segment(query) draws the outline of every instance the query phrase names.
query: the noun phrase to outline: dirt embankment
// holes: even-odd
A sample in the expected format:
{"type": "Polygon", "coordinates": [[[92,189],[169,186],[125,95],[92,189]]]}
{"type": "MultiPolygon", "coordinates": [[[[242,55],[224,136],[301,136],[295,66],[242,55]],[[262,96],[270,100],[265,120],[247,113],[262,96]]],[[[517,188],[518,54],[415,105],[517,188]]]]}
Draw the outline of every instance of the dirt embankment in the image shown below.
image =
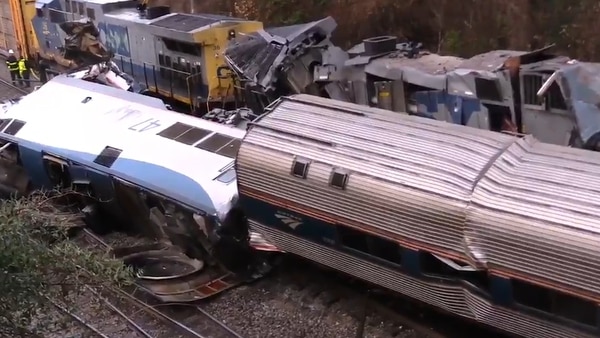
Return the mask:
{"type": "Polygon", "coordinates": [[[534,49],[550,43],[556,43],[561,52],[582,60],[600,60],[600,39],[595,38],[600,29],[600,2],[591,0],[363,0],[154,0],[153,3],[170,3],[175,11],[215,13],[225,13],[240,17],[261,20],[267,25],[295,24],[331,15],[337,20],[338,26],[335,37],[338,43],[348,46],[366,37],[378,35],[395,35],[401,38],[422,42],[430,49],[444,53],[467,56],[491,49],[534,49]]]}

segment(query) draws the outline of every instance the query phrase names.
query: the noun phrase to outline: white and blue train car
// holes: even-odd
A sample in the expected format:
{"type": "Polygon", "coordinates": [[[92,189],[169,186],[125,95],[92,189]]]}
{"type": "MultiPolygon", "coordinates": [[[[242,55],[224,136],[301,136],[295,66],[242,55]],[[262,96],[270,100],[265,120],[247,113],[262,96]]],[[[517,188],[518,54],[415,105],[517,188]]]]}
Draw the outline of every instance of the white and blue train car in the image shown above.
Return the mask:
{"type": "Polygon", "coordinates": [[[236,167],[240,206],[246,214],[251,228],[276,247],[452,313],[520,336],[535,338],[599,337],[600,330],[600,155],[592,152],[542,143],[529,136],[523,138],[306,95],[297,95],[276,100],[266,113],[251,125],[237,154],[236,167]]]}
{"type": "Polygon", "coordinates": [[[72,188],[89,196],[98,209],[152,237],[163,237],[180,246],[193,258],[203,258],[211,245],[211,231],[217,229],[226,219],[237,194],[234,160],[245,131],[170,111],[157,99],[61,75],[52,80],[8,109],[0,122],[0,140],[4,143],[5,167],[21,177],[20,186],[11,186],[11,180],[2,182],[10,192],[18,191],[25,193],[30,189],[59,187],[72,188]],[[157,224],[153,220],[157,213],[162,213],[165,224],[157,224]]]}

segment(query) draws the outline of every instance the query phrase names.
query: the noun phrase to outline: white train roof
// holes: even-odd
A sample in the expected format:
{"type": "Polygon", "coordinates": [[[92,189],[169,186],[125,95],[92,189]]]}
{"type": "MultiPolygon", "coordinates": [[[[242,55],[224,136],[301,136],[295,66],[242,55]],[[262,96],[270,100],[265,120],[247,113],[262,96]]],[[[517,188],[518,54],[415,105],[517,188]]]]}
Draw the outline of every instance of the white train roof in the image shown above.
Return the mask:
{"type": "Polygon", "coordinates": [[[185,135],[175,135],[169,138],[180,141],[184,140],[188,145],[196,145],[210,136],[209,132],[214,132],[240,139],[244,137],[246,131],[168,110],[163,101],[159,99],[71,77],[67,75],[62,75],[54,78],[36,91],[24,97],[20,102],[21,110],[15,106],[8,111],[8,115],[18,116],[21,120],[26,112],[33,113],[30,118],[36,118],[39,113],[49,109],[48,103],[60,103],[62,109],[53,109],[52,116],[58,119],[65,117],[75,111],[79,114],[83,114],[90,123],[111,123],[113,127],[148,133],[168,136],[174,133],[172,126],[177,123],[185,125],[178,128],[185,132],[185,126],[201,129],[206,132],[190,132],[185,135]],[[191,134],[198,135],[198,138],[193,138],[191,134]],[[72,106],[74,110],[66,108],[72,106]]]}
{"type": "MultiPolygon", "coordinates": [[[[23,98],[20,103],[11,107],[3,117],[7,121],[12,118],[25,122],[24,126],[14,134],[18,141],[28,145],[110,173],[131,182],[177,199],[181,202],[212,212],[218,212],[227,205],[236,191],[233,163],[244,131],[167,110],[161,100],[81,80],[61,76],[55,78],[37,91],[23,98]],[[115,162],[108,167],[97,164],[97,158],[106,147],[118,148],[121,152],[115,162]]],[[[8,139],[13,138],[7,132],[11,127],[3,122],[0,128],[8,139]]]]}

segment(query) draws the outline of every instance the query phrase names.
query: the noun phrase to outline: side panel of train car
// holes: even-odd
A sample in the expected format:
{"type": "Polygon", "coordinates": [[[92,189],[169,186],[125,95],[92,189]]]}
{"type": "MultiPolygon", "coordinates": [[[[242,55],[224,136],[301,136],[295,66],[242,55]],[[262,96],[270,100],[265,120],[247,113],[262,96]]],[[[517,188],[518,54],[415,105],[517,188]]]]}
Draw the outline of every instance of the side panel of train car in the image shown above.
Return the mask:
{"type": "Polygon", "coordinates": [[[0,2],[0,55],[7,56],[9,50],[12,50],[16,53],[24,55],[28,55],[28,46],[26,37],[28,32],[24,23],[24,15],[21,3],[22,0],[8,0],[0,2]]]}
{"type": "MultiPolygon", "coordinates": [[[[222,53],[228,42],[239,34],[255,31],[262,28],[262,23],[224,16],[205,14],[171,14],[168,7],[157,7],[138,10],[138,1],[122,0],[93,0],[87,1],[65,0],[36,0],[35,5],[35,15],[31,17],[25,16],[32,24],[36,39],[40,42],[38,50],[34,45],[30,50],[39,52],[44,58],[52,59],[63,45],[65,35],[58,26],[62,22],[83,19],[92,20],[99,30],[101,40],[115,55],[114,60],[122,70],[134,76],[135,80],[144,84],[157,94],[188,106],[192,111],[211,103],[226,103],[236,101],[232,75],[227,71],[222,53]]],[[[32,7],[31,2],[23,0],[23,7],[32,7]]]]}
{"type": "Polygon", "coordinates": [[[600,157],[589,158],[589,152],[540,143],[530,137],[520,138],[330,100],[299,95],[279,100],[248,132],[240,148],[236,164],[240,202],[248,216],[251,227],[283,251],[298,255],[456,314],[525,337],[594,337],[600,335],[600,273],[584,272],[593,270],[600,252],[596,244],[600,234],[594,218],[597,208],[587,208],[586,203],[599,204],[596,186],[589,191],[571,182],[586,182],[585,178],[598,171],[600,157]],[[549,190],[578,201],[554,198],[552,207],[544,204],[549,190]],[[541,177],[553,175],[549,184],[541,177]],[[573,219],[560,218],[569,212],[573,219]]]}

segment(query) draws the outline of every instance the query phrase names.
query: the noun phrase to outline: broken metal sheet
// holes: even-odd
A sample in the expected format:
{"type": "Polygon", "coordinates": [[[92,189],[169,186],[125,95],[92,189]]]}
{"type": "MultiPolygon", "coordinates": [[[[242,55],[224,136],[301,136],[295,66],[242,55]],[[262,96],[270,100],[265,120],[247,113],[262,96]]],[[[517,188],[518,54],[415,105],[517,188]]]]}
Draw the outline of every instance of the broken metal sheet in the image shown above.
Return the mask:
{"type": "MultiPolygon", "coordinates": [[[[294,65],[299,61],[304,64],[307,60],[300,60],[323,42],[329,47],[329,39],[337,24],[333,18],[328,17],[320,20],[304,24],[273,28],[256,32],[237,39],[227,48],[224,54],[226,60],[230,67],[243,79],[261,87],[264,92],[273,92],[278,90],[275,83],[286,78],[286,71],[299,67],[301,65],[294,65]]],[[[312,70],[306,69],[312,79],[312,70]]]]}
{"type": "Polygon", "coordinates": [[[392,55],[374,60],[365,67],[365,72],[372,75],[392,80],[402,80],[407,83],[415,84],[429,88],[442,90],[446,88],[446,74],[454,70],[463,60],[462,58],[450,56],[442,56],[435,54],[425,54],[414,58],[410,58],[400,55],[392,55]]]}
{"type": "Polygon", "coordinates": [[[520,66],[520,72],[544,72],[551,73],[555,71],[568,65],[568,63],[571,59],[565,56],[558,56],[551,59],[541,61],[536,63],[524,64],[520,66]]]}
{"type": "Polygon", "coordinates": [[[585,145],[595,134],[600,133],[600,64],[578,62],[565,67],[557,71],[557,81],[568,107],[574,115],[581,139],[585,145]]]}
{"type": "Polygon", "coordinates": [[[112,58],[111,54],[101,41],[99,31],[91,21],[71,21],[62,23],[58,26],[68,35],[65,39],[65,46],[64,59],[69,60],[72,68],[76,68],[108,61],[112,58]]]}
{"type": "Polygon", "coordinates": [[[521,51],[503,50],[496,50],[480,54],[474,56],[470,58],[463,61],[458,67],[459,68],[478,70],[488,71],[492,72],[501,69],[504,65],[507,60],[512,57],[518,57],[525,54],[528,54],[528,52],[521,51]]]}

